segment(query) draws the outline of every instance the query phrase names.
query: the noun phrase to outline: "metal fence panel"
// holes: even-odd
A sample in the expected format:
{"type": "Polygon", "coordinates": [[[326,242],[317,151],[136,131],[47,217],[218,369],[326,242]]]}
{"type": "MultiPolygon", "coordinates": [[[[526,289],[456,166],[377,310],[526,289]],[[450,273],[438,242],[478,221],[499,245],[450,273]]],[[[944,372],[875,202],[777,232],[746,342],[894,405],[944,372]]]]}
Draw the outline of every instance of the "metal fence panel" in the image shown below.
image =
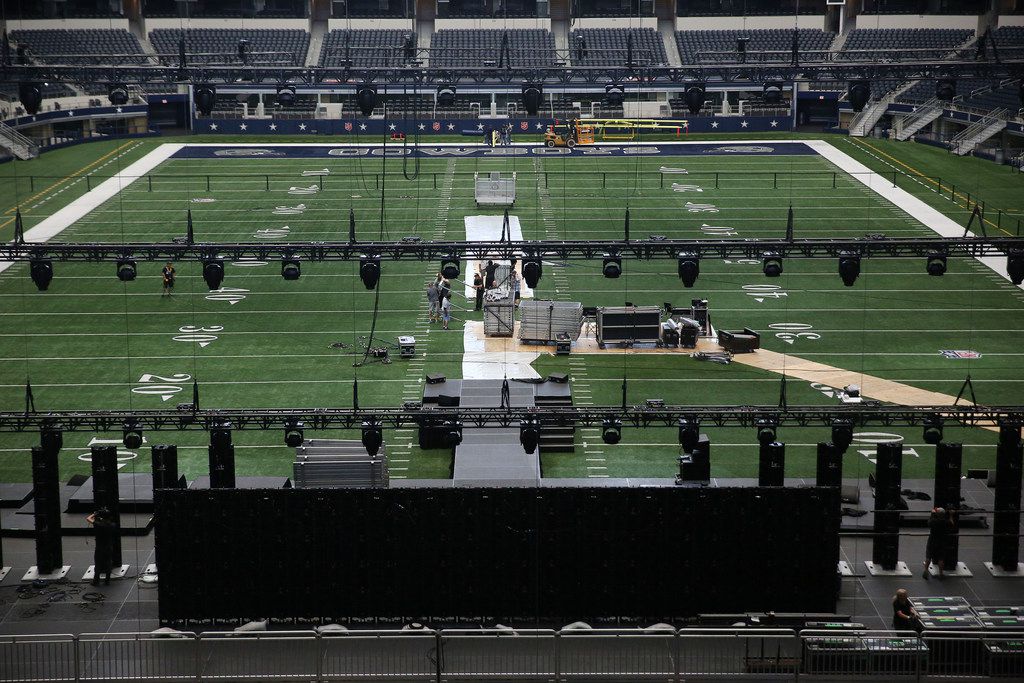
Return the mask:
{"type": "Polygon", "coordinates": [[[631,679],[674,680],[676,673],[676,637],[673,631],[656,632],[604,630],[595,629],[590,631],[561,631],[558,635],[558,667],[561,680],[631,679]]]}
{"type": "Polygon", "coordinates": [[[321,635],[322,676],[324,680],[358,681],[363,680],[416,681],[436,678],[438,665],[437,634],[433,631],[381,631],[367,632],[352,631],[321,635]]]}
{"type": "Polygon", "coordinates": [[[203,634],[199,640],[199,674],[202,679],[213,680],[223,679],[234,680],[254,679],[273,680],[312,680],[318,677],[319,648],[318,641],[314,632],[297,631],[293,632],[269,632],[217,633],[203,634]]]}
{"type": "Polygon", "coordinates": [[[1010,632],[986,632],[976,631],[954,632],[925,631],[922,638],[929,651],[929,660],[926,680],[959,677],[1000,676],[1024,677],[1024,652],[1021,648],[1021,634],[1010,632]]]}
{"type": "Polygon", "coordinates": [[[534,629],[508,630],[445,630],[441,632],[442,653],[441,668],[442,681],[478,680],[499,681],[545,681],[553,679],[556,673],[556,633],[552,630],[534,629]]]}
{"type": "Polygon", "coordinates": [[[82,634],[79,638],[79,681],[171,681],[196,679],[197,674],[197,651],[198,645],[195,634],[184,633],[170,637],[147,634],[114,633],[110,634],[82,634]]]}
{"type": "Polygon", "coordinates": [[[678,656],[680,670],[684,678],[706,677],[729,678],[751,677],[760,680],[793,680],[800,667],[800,642],[794,631],[787,629],[687,629],[680,632],[678,642],[678,656]]]}
{"type": "Polygon", "coordinates": [[[75,639],[71,634],[50,635],[0,636],[0,681],[7,683],[18,683],[40,681],[75,681],[76,646],[75,639]]]}

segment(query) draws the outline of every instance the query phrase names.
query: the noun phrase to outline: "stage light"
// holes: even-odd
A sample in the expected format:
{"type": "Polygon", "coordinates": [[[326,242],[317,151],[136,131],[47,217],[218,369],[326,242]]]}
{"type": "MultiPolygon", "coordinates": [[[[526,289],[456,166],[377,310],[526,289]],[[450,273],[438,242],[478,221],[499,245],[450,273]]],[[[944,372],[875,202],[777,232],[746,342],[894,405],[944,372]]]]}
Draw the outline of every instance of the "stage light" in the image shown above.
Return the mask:
{"type": "Polygon", "coordinates": [[[929,416],[924,419],[923,439],[926,444],[934,445],[942,441],[943,435],[943,425],[941,417],[935,416],[929,416]]]}
{"type": "Polygon", "coordinates": [[[462,443],[463,433],[463,422],[456,420],[447,420],[442,423],[441,430],[441,441],[442,445],[449,448],[453,448],[462,443]]]}
{"type": "Polygon", "coordinates": [[[781,81],[767,81],[763,87],[763,98],[766,104],[773,105],[781,103],[783,98],[782,96],[783,84],[781,81]]]}
{"type": "Polygon", "coordinates": [[[53,278],[53,268],[51,259],[38,258],[30,260],[30,277],[37,287],[39,291],[46,291],[48,288],[53,278]]]}
{"type": "Polygon", "coordinates": [[[302,445],[304,441],[304,423],[295,419],[290,419],[285,422],[284,435],[284,440],[287,447],[296,448],[302,445]]]}
{"type": "Polygon", "coordinates": [[[702,83],[691,83],[686,88],[684,98],[688,109],[690,113],[695,115],[699,113],[706,100],[706,86],[702,83]]]}
{"type": "Polygon", "coordinates": [[[848,83],[848,99],[854,112],[861,112],[870,99],[871,92],[870,83],[866,80],[855,80],[848,83]]]}
{"type": "Polygon", "coordinates": [[[292,86],[282,86],[277,89],[276,96],[276,101],[279,106],[291,106],[295,104],[296,100],[296,89],[292,86]]]}
{"type": "Polygon", "coordinates": [[[210,290],[216,290],[220,288],[224,278],[224,259],[214,258],[202,260],[203,267],[202,270],[204,279],[210,290]]]}
{"type": "Polygon", "coordinates": [[[699,262],[699,255],[692,252],[680,252],[677,257],[678,274],[685,288],[692,288],[698,278],[700,269],[699,262]]]}
{"type": "Polygon", "coordinates": [[[195,87],[194,94],[194,100],[196,108],[202,116],[208,116],[211,112],[216,102],[217,97],[216,92],[216,88],[212,85],[204,84],[195,87]]]}
{"type": "Polygon", "coordinates": [[[379,256],[367,255],[361,255],[359,272],[360,278],[364,286],[367,290],[371,290],[375,289],[379,281],[381,270],[381,262],[379,256]]]}
{"type": "Polygon", "coordinates": [[[605,86],[605,103],[609,106],[622,106],[625,96],[624,87],[620,84],[614,83],[610,83],[605,86]]]}
{"type": "Polygon", "coordinates": [[[137,273],[137,266],[135,260],[128,258],[122,258],[117,261],[116,268],[116,272],[118,279],[124,282],[133,281],[136,279],[137,273]]]}
{"type": "Polygon", "coordinates": [[[762,446],[770,444],[776,441],[776,423],[772,420],[765,418],[761,418],[755,421],[755,425],[757,432],[757,440],[762,446]]]}
{"type": "Polygon", "coordinates": [[[783,260],[780,254],[776,252],[764,252],[762,257],[763,271],[764,275],[768,277],[779,277],[783,271],[783,260]]]}
{"type": "Polygon", "coordinates": [[[832,421],[831,432],[831,442],[836,449],[841,453],[846,451],[851,444],[853,439],[853,421],[847,418],[838,418],[832,421]]]}
{"type": "Polygon", "coordinates": [[[19,99],[25,111],[28,115],[37,115],[43,99],[42,88],[42,84],[34,82],[21,82],[18,87],[19,99]]]}
{"type": "Polygon", "coordinates": [[[361,440],[362,444],[366,449],[369,456],[377,456],[383,443],[383,432],[380,423],[372,420],[363,422],[361,427],[362,431],[361,440]]]}
{"type": "Polygon", "coordinates": [[[956,81],[953,79],[939,79],[936,84],[935,95],[936,98],[942,101],[952,101],[956,94],[956,81]]]}
{"type": "Polygon", "coordinates": [[[617,444],[621,441],[622,431],[622,423],[620,419],[616,418],[605,418],[602,423],[602,439],[605,444],[613,445],[617,444]]]}
{"type": "Polygon", "coordinates": [[[678,439],[683,451],[689,453],[695,449],[699,441],[699,421],[694,418],[680,418],[678,422],[678,439]]]}
{"type": "Polygon", "coordinates": [[[436,100],[438,106],[445,107],[453,107],[456,103],[456,89],[454,85],[442,85],[437,89],[436,100]]]}
{"type": "Polygon", "coordinates": [[[210,444],[213,449],[223,450],[232,447],[232,427],[230,422],[220,422],[211,427],[210,432],[210,444]]]}
{"type": "Polygon", "coordinates": [[[1007,266],[1007,271],[1012,283],[1018,285],[1024,283],[1024,250],[1020,249],[1012,249],[1008,251],[1007,266]]]}
{"type": "Polygon", "coordinates": [[[527,286],[531,288],[536,288],[541,278],[543,269],[542,260],[538,257],[530,257],[523,258],[522,267],[522,276],[527,286]]]}
{"type": "Polygon", "coordinates": [[[124,446],[129,449],[137,449],[141,447],[143,443],[143,433],[137,422],[133,420],[123,422],[123,436],[122,441],[124,446]]]}
{"type": "Polygon", "coordinates": [[[845,286],[849,287],[853,286],[860,273],[861,267],[861,257],[857,254],[850,252],[841,252],[839,258],[838,271],[845,286]]]}
{"type": "Polygon", "coordinates": [[[108,90],[108,99],[112,105],[119,106],[127,104],[129,100],[128,88],[123,84],[112,84],[108,90]]]}
{"type": "Polygon", "coordinates": [[[460,262],[457,256],[452,255],[442,260],[441,267],[441,272],[443,277],[449,280],[457,279],[461,273],[460,262]]]}
{"type": "Polygon", "coordinates": [[[540,434],[540,426],[539,419],[535,417],[529,417],[520,421],[520,442],[526,453],[531,454],[535,452],[539,444],[540,434]]]}
{"type": "Polygon", "coordinates": [[[540,83],[527,83],[522,86],[522,102],[528,116],[537,116],[543,97],[543,85],[540,83]]]}
{"type": "Polygon", "coordinates": [[[940,276],[944,275],[947,269],[947,257],[945,253],[941,252],[930,252],[927,257],[926,266],[927,273],[931,276],[940,276]]]}
{"type": "Polygon", "coordinates": [[[358,107],[363,115],[369,117],[377,106],[378,100],[378,95],[376,87],[369,85],[362,85],[357,89],[356,96],[358,107]]]}
{"type": "Polygon", "coordinates": [[[50,425],[40,428],[40,444],[43,450],[49,453],[57,453],[63,446],[63,431],[61,425],[50,425]]]}
{"type": "Polygon", "coordinates": [[[614,279],[620,277],[622,271],[621,256],[605,253],[603,257],[603,267],[602,272],[605,278],[614,279]]]}
{"type": "Polygon", "coordinates": [[[293,281],[299,279],[301,272],[300,262],[297,258],[291,257],[282,258],[281,265],[281,273],[284,280],[293,281]]]}

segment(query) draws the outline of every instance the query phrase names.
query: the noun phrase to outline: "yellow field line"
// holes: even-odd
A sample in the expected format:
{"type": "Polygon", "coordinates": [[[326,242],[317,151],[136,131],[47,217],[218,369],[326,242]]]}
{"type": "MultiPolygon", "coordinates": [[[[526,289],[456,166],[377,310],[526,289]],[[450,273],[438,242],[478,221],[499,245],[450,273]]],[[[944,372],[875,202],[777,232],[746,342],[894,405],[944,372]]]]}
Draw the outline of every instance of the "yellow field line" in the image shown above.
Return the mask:
{"type": "MultiPolygon", "coordinates": [[[[927,176],[920,171],[881,150],[865,141],[855,140],[858,142],[870,148],[876,152],[909,170],[920,177],[924,180],[938,186],[940,190],[946,190],[963,199],[969,205],[968,197],[958,192],[954,192],[953,188],[947,187],[943,184],[927,176]]],[[[984,222],[1002,231],[1007,235],[1012,236],[1010,232],[987,219],[983,218],[984,222]]]]}
{"type": "MultiPolygon", "coordinates": [[[[129,141],[111,151],[54,183],[48,187],[22,201],[22,204],[26,204],[44,195],[51,190],[89,170],[91,168],[130,145],[134,144],[134,141],[129,141]]],[[[0,224],[0,229],[14,222],[15,218],[11,218],[0,224]]],[[[19,205],[16,205],[3,212],[5,215],[15,212],[19,205]]]]}

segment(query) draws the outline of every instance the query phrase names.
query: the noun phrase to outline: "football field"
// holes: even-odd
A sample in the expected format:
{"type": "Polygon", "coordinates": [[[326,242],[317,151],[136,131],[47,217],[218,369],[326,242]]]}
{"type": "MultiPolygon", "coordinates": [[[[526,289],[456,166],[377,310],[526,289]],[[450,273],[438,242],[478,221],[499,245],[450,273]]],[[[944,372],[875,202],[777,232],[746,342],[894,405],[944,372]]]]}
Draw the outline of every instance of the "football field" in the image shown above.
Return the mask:
{"type": "MultiPolygon", "coordinates": [[[[935,236],[934,226],[880,190],[895,187],[930,204],[941,202],[927,180],[890,172],[888,183],[856,177],[834,160],[796,145],[743,142],[706,144],[698,152],[661,144],[658,153],[548,155],[529,153],[500,156],[445,154],[404,159],[367,152],[327,156],[267,144],[268,154],[177,154],[142,174],[91,210],[83,211],[53,240],[84,242],[161,242],[184,236],[190,211],[197,241],[346,240],[352,210],[359,240],[466,239],[466,217],[501,215],[501,210],[474,204],[474,173],[516,173],[518,193],[512,210],[526,239],[621,239],[628,207],[630,236],[702,239],[783,237],[792,206],[796,237],[935,236]]],[[[202,408],[351,406],[356,380],[360,407],[394,407],[419,398],[425,373],[463,377],[463,321],[482,319],[457,285],[452,330],[428,322],[425,287],[440,265],[435,262],[383,262],[378,296],[362,287],[356,263],[302,263],[298,281],[282,280],[279,262],[229,262],[221,290],[209,291],[197,263],[179,262],[173,296],[161,296],[160,263],[139,262],[136,282],[119,282],[112,264],[56,263],[49,291],[37,292],[23,263],[0,272],[0,410],[23,410],[28,379],[37,410],[166,408],[192,400],[192,382],[197,380],[202,408]],[[417,358],[360,364],[371,327],[383,341],[412,333],[417,339],[417,358]]],[[[623,349],[558,356],[543,346],[533,366],[538,373],[569,372],[576,405],[617,405],[625,378],[629,404],[658,398],[669,404],[777,405],[783,376],[788,404],[836,405],[838,387],[788,373],[806,360],[908,392],[934,392],[936,404],[951,403],[969,374],[980,404],[1019,405],[1024,384],[1024,293],[977,259],[951,258],[944,277],[929,277],[923,259],[865,259],[854,287],[844,287],[834,259],[786,259],[781,278],[765,278],[760,261],[703,259],[695,287],[683,288],[674,261],[624,262],[622,278],[605,279],[599,261],[547,261],[534,298],[579,301],[585,306],[677,304],[707,298],[715,329],[756,329],[776,362],[769,367],[701,362],[682,352],[646,353],[623,349]]],[[[669,477],[677,471],[678,444],[675,429],[624,429],[620,445],[604,445],[597,430],[578,430],[576,453],[543,455],[545,477],[669,477]]],[[[845,457],[846,476],[867,476],[873,442],[896,433],[905,438],[904,477],[932,477],[934,448],[924,445],[920,429],[886,428],[880,433],[861,433],[845,457]]],[[[290,475],[293,454],[278,430],[235,432],[238,475],[290,475]]],[[[450,474],[451,452],[418,449],[413,429],[384,432],[392,477],[445,478],[450,474]]],[[[757,441],[751,429],[710,428],[713,477],[756,477],[757,441]]],[[[813,476],[816,443],[830,438],[825,428],[780,428],[779,439],[787,444],[787,476],[813,476]]],[[[148,432],[146,444],[177,443],[180,469],[190,477],[207,473],[206,433],[148,432]]],[[[29,481],[27,448],[38,441],[37,434],[1,434],[0,481],[29,481]]],[[[964,441],[964,468],[989,467],[994,463],[995,432],[946,426],[946,439],[964,441]]],[[[88,471],[88,444],[121,435],[67,432],[61,477],[88,471]]],[[[149,471],[148,446],[138,452],[122,451],[124,471],[149,471]]],[[[305,437],[358,438],[357,434],[307,432],[305,437]]]]}

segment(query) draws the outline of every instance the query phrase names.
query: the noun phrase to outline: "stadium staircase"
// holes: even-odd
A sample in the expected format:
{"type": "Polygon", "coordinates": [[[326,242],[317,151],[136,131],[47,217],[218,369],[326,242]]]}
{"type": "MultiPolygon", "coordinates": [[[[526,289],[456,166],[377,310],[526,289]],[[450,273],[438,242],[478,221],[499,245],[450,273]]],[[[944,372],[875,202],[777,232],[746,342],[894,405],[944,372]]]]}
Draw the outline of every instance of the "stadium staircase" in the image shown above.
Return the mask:
{"type": "Polygon", "coordinates": [[[672,66],[682,66],[682,60],[677,45],[675,33],[675,21],[658,18],[658,31],[661,35],[669,65],[672,66]]]}
{"type": "Polygon", "coordinates": [[[909,139],[918,132],[941,116],[943,111],[943,103],[935,97],[918,106],[914,112],[904,117],[897,124],[895,136],[897,140],[904,141],[909,139]]]}
{"type": "Polygon", "coordinates": [[[8,151],[19,159],[26,160],[34,158],[39,155],[39,145],[31,139],[23,135],[10,126],[0,122],[0,147],[8,151]]]}
{"type": "Polygon", "coordinates": [[[325,20],[311,20],[310,25],[310,41],[304,63],[305,66],[318,66],[321,49],[328,31],[328,22],[325,20]]]}
{"type": "MultiPolygon", "coordinates": [[[[427,19],[420,18],[416,22],[416,36],[418,53],[422,55],[430,55],[431,42],[434,31],[434,27],[435,23],[433,18],[427,19]]],[[[424,66],[430,66],[429,59],[424,59],[424,66]]]]}
{"type": "Polygon", "coordinates": [[[998,109],[991,112],[981,119],[973,123],[955,136],[950,141],[951,149],[955,154],[963,156],[971,153],[977,144],[989,138],[1005,129],[1007,125],[1007,118],[1010,113],[1007,109],[998,109]]]}
{"type": "Polygon", "coordinates": [[[892,103],[896,96],[896,92],[889,92],[880,99],[871,103],[860,112],[855,115],[850,124],[849,131],[849,135],[853,137],[866,137],[878,122],[885,114],[890,104],[892,103]]]}

